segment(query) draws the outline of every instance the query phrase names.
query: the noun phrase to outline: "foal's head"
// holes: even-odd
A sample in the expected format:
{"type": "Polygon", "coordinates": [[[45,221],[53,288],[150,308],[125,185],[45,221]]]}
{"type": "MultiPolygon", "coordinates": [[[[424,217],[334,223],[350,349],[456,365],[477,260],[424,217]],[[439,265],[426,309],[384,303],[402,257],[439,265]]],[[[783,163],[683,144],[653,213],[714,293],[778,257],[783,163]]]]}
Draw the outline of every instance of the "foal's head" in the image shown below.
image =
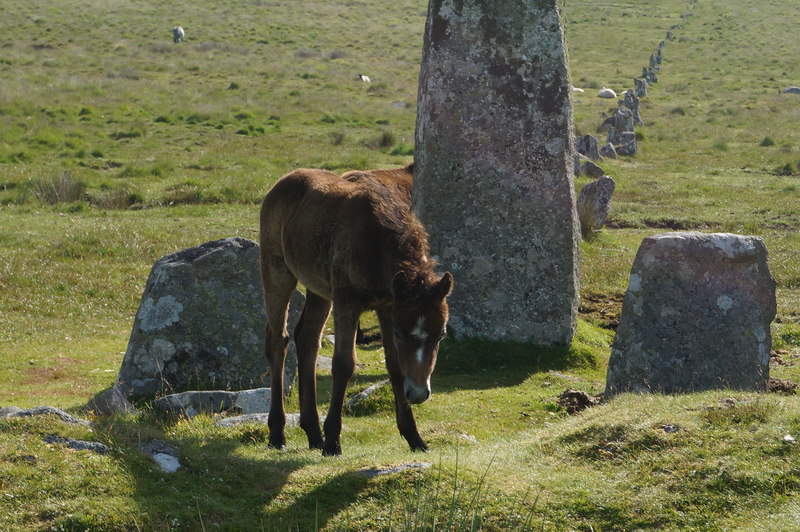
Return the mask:
{"type": "Polygon", "coordinates": [[[448,272],[438,279],[418,279],[410,281],[402,274],[398,273],[393,280],[393,340],[397,349],[399,365],[405,378],[404,385],[404,393],[408,403],[419,404],[427,400],[431,393],[430,378],[436,363],[439,342],[445,335],[448,316],[448,307],[446,300],[452,289],[454,277],[448,272]]]}

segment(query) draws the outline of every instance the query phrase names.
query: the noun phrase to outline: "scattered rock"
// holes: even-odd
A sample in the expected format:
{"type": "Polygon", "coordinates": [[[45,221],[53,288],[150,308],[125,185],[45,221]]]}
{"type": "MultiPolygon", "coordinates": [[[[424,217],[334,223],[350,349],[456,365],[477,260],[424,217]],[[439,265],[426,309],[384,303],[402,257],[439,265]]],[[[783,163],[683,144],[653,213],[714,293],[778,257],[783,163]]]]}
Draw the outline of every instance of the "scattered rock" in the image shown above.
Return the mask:
{"type": "Polygon", "coordinates": [[[317,359],[316,367],[322,369],[328,370],[328,371],[332,370],[332,358],[330,357],[320,355],[317,359]]]}
{"type": "Polygon", "coordinates": [[[617,95],[615,91],[609,88],[605,87],[604,87],[598,92],[597,96],[600,98],[609,99],[613,99],[617,98],[617,95]]]}
{"type": "Polygon", "coordinates": [[[602,161],[603,159],[599,151],[599,142],[596,136],[586,134],[580,137],[576,141],[576,149],[578,153],[585,156],[592,161],[602,161]]]}
{"type": "Polygon", "coordinates": [[[800,94],[800,87],[795,86],[791,86],[783,90],[783,93],[788,94],[800,94]]]}
{"type": "Polygon", "coordinates": [[[370,386],[358,393],[352,396],[347,402],[344,409],[348,412],[353,412],[366,400],[377,391],[389,385],[389,379],[386,379],[370,386]]]}
{"type": "Polygon", "coordinates": [[[179,455],[177,450],[160,440],[155,440],[139,444],[140,451],[152,460],[166,473],[174,473],[180,468],[179,455]]]}
{"type": "MultiPolygon", "coordinates": [[[[264,308],[257,243],[241,238],[230,238],[211,242],[163,257],[152,268],[135,318],[129,343],[115,384],[127,398],[150,399],[160,394],[202,389],[244,389],[268,385],[268,369],[263,347],[266,314],[264,308]]],[[[290,341],[285,380],[288,394],[296,372],[296,350],[290,341]]],[[[296,290],[290,306],[289,331],[293,330],[302,308],[304,297],[296,290]]]]}
{"type": "Polygon", "coordinates": [[[99,442],[68,439],[54,434],[51,434],[44,437],[43,441],[48,444],[56,444],[65,445],[70,448],[77,450],[88,450],[100,454],[107,454],[110,452],[110,448],[104,444],[99,442]]]}
{"type": "Polygon", "coordinates": [[[601,155],[606,158],[617,159],[617,153],[615,148],[612,143],[606,143],[600,150],[601,155]]]}
{"type": "Polygon", "coordinates": [[[633,124],[636,126],[643,126],[644,124],[641,118],[639,107],[640,101],[638,96],[632,91],[627,91],[623,100],[621,103],[622,106],[630,110],[632,114],[633,124]]]}
{"type": "MultiPolygon", "coordinates": [[[[231,417],[219,418],[215,421],[215,424],[220,427],[231,427],[251,423],[268,426],[268,413],[257,413],[255,414],[249,414],[231,417]]],[[[292,414],[286,414],[286,427],[299,426],[299,421],[300,415],[296,413],[292,414]]]]}
{"type": "Polygon", "coordinates": [[[227,412],[234,412],[238,414],[249,414],[269,412],[270,404],[270,388],[258,388],[256,389],[233,392],[221,390],[209,391],[194,391],[168,395],[157,399],[153,403],[154,409],[161,412],[178,416],[192,417],[201,413],[213,414],[227,412]]]}
{"type": "Polygon", "coordinates": [[[376,467],[359,469],[356,472],[369,478],[373,478],[386,475],[398,473],[411,470],[423,470],[432,466],[432,463],[428,462],[404,464],[398,466],[390,467],[376,467]]]}
{"type": "Polygon", "coordinates": [[[776,393],[786,395],[795,395],[797,392],[797,383],[789,380],[770,378],[767,382],[767,388],[770,393],[776,393]]]}
{"type": "Polygon", "coordinates": [[[97,416],[108,416],[116,414],[134,414],[139,411],[133,406],[117,387],[111,387],[90,400],[81,410],[84,414],[91,414],[97,416]]]}
{"type": "Polygon", "coordinates": [[[579,174],[588,176],[592,178],[598,178],[603,176],[605,172],[602,168],[592,161],[588,160],[584,161],[579,170],[579,174]]]}
{"type": "Polygon", "coordinates": [[[796,440],[792,435],[788,434],[782,438],[783,443],[784,442],[790,444],[795,444],[796,442],[796,440]]]}
{"type": "Polygon", "coordinates": [[[615,147],[616,151],[619,155],[631,156],[636,154],[638,150],[638,146],[637,142],[635,138],[630,140],[615,147]]]}
{"type": "Polygon", "coordinates": [[[673,434],[679,432],[680,428],[679,427],[675,425],[668,424],[661,427],[664,432],[668,434],[673,434]]]}
{"type": "Polygon", "coordinates": [[[726,388],[752,390],[766,390],[769,373],[769,356],[771,348],[770,324],[776,313],[775,282],[768,269],[766,246],[761,238],[728,234],[708,234],[693,232],[675,232],[648,237],[642,242],[634,262],[608,367],[606,397],[625,392],[653,392],[674,393],[726,388]]]}
{"type": "Polygon", "coordinates": [[[73,416],[60,409],[48,406],[40,406],[25,410],[15,407],[9,407],[0,409],[0,417],[22,417],[45,416],[50,415],[55,416],[67,423],[85,426],[91,426],[91,422],[87,420],[73,416]]]}
{"type": "Polygon", "coordinates": [[[610,210],[611,200],[616,184],[614,180],[609,176],[603,176],[598,179],[583,186],[579,194],[576,204],[579,219],[581,226],[581,232],[584,238],[589,238],[591,234],[597,231],[604,225],[610,210]]]}
{"type": "Polygon", "coordinates": [[[557,405],[566,409],[570,415],[576,414],[585,409],[601,404],[603,399],[603,395],[592,396],[585,392],[572,389],[567,389],[558,396],[557,405]]]}
{"type": "Polygon", "coordinates": [[[642,98],[647,96],[648,83],[646,79],[640,78],[634,78],[634,92],[637,97],[642,98]]]}

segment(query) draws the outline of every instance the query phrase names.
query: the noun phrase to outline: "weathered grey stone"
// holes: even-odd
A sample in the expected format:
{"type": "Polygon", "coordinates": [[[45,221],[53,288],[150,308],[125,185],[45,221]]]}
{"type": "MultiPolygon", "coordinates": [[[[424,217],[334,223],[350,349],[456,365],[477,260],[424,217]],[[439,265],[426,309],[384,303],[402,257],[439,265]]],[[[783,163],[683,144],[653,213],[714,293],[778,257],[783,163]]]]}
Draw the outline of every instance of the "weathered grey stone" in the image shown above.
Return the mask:
{"type": "Polygon", "coordinates": [[[596,136],[586,134],[580,137],[579,136],[576,142],[576,149],[578,153],[583,155],[594,161],[601,161],[604,159],[599,152],[599,142],[596,136]]]}
{"type": "Polygon", "coordinates": [[[600,150],[601,155],[606,158],[617,159],[617,153],[615,148],[612,143],[606,143],[600,150]]]}
{"type": "Polygon", "coordinates": [[[84,413],[90,413],[96,416],[108,416],[116,414],[134,414],[139,411],[133,406],[117,387],[111,387],[90,400],[81,410],[84,413]]]}
{"type": "Polygon", "coordinates": [[[458,338],[477,337],[542,344],[569,344],[574,333],[578,292],[578,232],[573,184],[574,134],[564,40],[556,1],[431,0],[429,7],[419,84],[415,158],[414,208],[429,230],[431,247],[443,268],[452,271],[456,280],[450,299],[450,328],[458,338]]]}
{"type": "Polygon", "coordinates": [[[43,438],[43,442],[50,444],[57,444],[64,445],[75,450],[86,450],[100,454],[107,454],[110,452],[110,448],[105,444],[98,442],[71,439],[62,437],[51,433],[43,438]]]}
{"type": "Polygon", "coordinates": [[[142,443],[139,446],[140,451],[147,456],[161,468],[161,470],[167,473],[175,473],[180,466],[178,451],[161,440],[154,440],[142,443]]]}
{"type": "Polygon", "coordinates": [[[640,101],[638,97],[633,90],[626,91],[626,93],[621,105],[631,111],[632,115],[633,122],[635,126],[640,126],[644,125],[640,115],[639,106],[640,101]]]}
{"type": "Polygon", "coordinates": [[[579,174],[588,176],[594,178],[600,177],[604,175],[604,170],[598,165],[591,161],[588,160],[584,161],[579,170],[579,174]]]}
{"type": "MultiPolygon", "coordinates": [[[[148,399],[167,392],[203,389],[245,389],[267,385],[268,366],[263,351],[265,319],[257,243],[241,238],[229,238],[212,242],[163,257],[152,267],[134,323],[128,347],[115,385],[129,398],[148,399]]],[[[296,354],[292,341],[287,362],[285,380],[288,392],[296,373],[296,354]]],[[[303,296],[297,291],[292,299],[289,330],[293,329],[301,311],[303,296]]]]}
{"type": "Polygon", "coordinates": [[[396,466],[392,466],[364,468],[357,470],[356,473],[363,475],[369,478],[374,478],[380,476],[398,473],[410,470],[423,470],[432,466],[432,463],[428,462],[420,462],[418,463],[409,463],[396,466]]]}
{"type": "Polygon", "coordinates": [[[658,82],[656,71],[648,66],[643,68],[642,75],[641,77],[646,80],[647,80],[648,84],[654,84],[658,82]]]}
{"type": "MultiPolygon", "coordinates": [[[[231,417],[220,418],[215,421],[215,424],[220,427],[231,427],[251,423],[266,426],[268,426],[268,413],[258,413],[254,414],[248,414],[231,417]]],[[[299,426],[299,414],[295,413],[291,414],[286,414],[286,426],[288,427],[299,426]]],[[[324,421],[324,415],[320,421],[324,421]]]]}
{"type": "Polygon", "coordinates": [[[73,416],[57,408],[49,406],[39,406],[28,409],[21,409],[17,407],[9,407],[0,409],[0,417],[25,417],[48,416],[53,416],[57,417],[62,421],[71,424],[86,426],[90,426],[91,422],[87,420],[73,416]]]}
{"type": "Polygon", "coordinates": [[[605,224],[609,212],[612,197],[616,184],[614,180],[609,176],[602,176],[601,178],[587,184],[582,187],[577,200],[577,209],[581,226],[581,232],[584,238],[588,238],[605,224]]]}
{"type": "Polygon", "coordinates": [[[620,139],[621,144],[620,144],[615,147],[616,151],[619,155],[624,155],[631,156],[636,154],[638,150],[638,145],[635,137],[626,136],[620,139]]]}
{"type": "Polygon", "coordinates": [[[800,94],[800,87],[795,86],[791,86],[783,90],[783,93],[792,94],[800,94]]]}
{"type": "Polygon", "coordinates": [[[173,415],[192,417],[201,413],[213,414],[232,411],[241,414],[268,413],[270,406],[270,388],[260,388],[233,392],[220,390],[210,391],[193,391],[173,394],[158,398],[153,402],[153,406],[156,410],[173,415]]]}
{"type": "Polygon", "coordinates": [[[722,388],[765,390],[768,378],[771,343],[770,324],[776,313],[775,283],[767,264],[767,251],[762,238],[729,234],[707,234],[692,232],[659,234],[643,241],[633,265],[608,368],[606,394],[611,395],[628,391],[673,393],[722,388]]]}
{"type": "Polygon", "coordinates": [[[634,90],[636,96],[640,98],[647,96],[648,83],[646,79],[640,78],[634,78],[635,87],[634,90]]]}
{"type": "Polygon", "coordinates": [[[620,107],[614,110],[613,121],[612,126],[608,129],[607,140],[606,142],[613,144],[616,146],[622,143],[622,136],[627,132],[634,132],[635,125],[633,115],[630,109],[624,107],[620,107]]]}
{"type": "Polygon", "coordinates": [[[368,387],[360,392],[352,396],[345,404],[345,411],[353,413],[358,407],[374,393],[383,388],[389,386],[390,380],[385,379],[368,387]]]}

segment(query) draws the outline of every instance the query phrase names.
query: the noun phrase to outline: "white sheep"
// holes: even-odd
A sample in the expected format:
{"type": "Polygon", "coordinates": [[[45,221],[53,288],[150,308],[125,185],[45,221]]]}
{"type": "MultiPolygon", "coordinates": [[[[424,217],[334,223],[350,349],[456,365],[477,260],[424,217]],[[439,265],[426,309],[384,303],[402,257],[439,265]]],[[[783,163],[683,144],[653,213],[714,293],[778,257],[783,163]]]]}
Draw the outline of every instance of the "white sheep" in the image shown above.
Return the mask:
{"type": "Polygon", "coordinates": [[[609,99],[613,99],[617,97],[617,95],[614,90],[611,89],[606,87],[603,87],[598,93],[598,97],[603,98],[609,99]]]}
{"type": "Polygon", "coordinates": [[[365,83],[371,83],[371,79],[367,76],[362,74],[358,74],[358,79],[365,83]]]}
{"type": "Polygon", "coordinates": [[[177,26],[172,29],[173,39],[174,43],[181,43],[185,35],[184,29],[180,26],[177,26]]]}

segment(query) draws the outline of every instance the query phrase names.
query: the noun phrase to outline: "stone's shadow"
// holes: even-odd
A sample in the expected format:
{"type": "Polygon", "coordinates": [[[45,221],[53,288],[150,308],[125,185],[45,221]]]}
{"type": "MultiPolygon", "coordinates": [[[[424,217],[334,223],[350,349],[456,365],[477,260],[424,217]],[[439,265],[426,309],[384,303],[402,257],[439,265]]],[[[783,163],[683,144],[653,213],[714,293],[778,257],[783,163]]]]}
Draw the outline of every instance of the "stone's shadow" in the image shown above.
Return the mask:
{"type": "Polygon", "coordinates": [[[475,340],[455,341],[448,339],[441,344],[438,362],[432,379],[435,390],[441,392],[468,389],[484,389],[517,386],[534,374],[553,370],[562,371],[579,366],[593,365],[594,360],[586,360],[587,356],[568,347],[537,347],[526,344],[475,340]]]}

